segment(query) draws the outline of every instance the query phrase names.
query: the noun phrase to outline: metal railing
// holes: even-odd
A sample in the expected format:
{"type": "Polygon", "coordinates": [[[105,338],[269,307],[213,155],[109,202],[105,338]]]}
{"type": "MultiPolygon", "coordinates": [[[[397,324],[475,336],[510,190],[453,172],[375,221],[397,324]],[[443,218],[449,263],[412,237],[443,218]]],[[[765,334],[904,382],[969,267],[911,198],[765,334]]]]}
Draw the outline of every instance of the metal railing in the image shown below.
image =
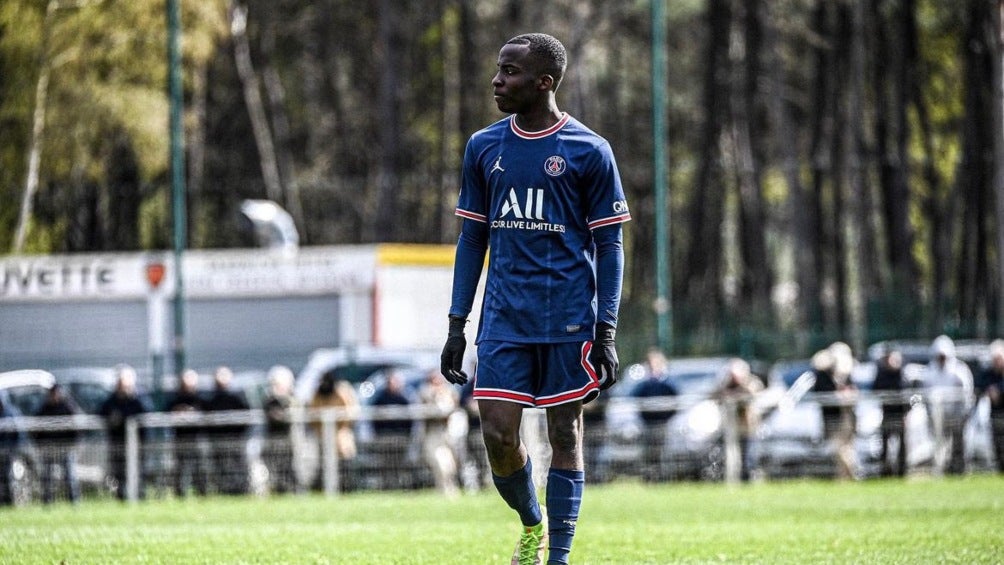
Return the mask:
{"type": "MultiPolygon", "coordinates": [[[[110,432],[102,418],[96,416],[28,417],[0,419],[0,503],[24,504],[37,500],[79,500],[82,496],[115,496],[132,501],[148,497],[317,491],[330,496],[353,490],[435,488],[447,493],[484,488],[492,484],[477,419],[461,410],[443,410],[427,405],[391,407],[292,409],[285,427],[271,428],[262,410],[202,413],[147,413],[127,420],[121,435],[110,432]],[[54,440],[61,432],[75,432],[76,438],[54,440]]],[[[587,412],[584,438],[588,481],[601,482],[627,477],[651,481],[690,480],[736,481],[811,476],[863,478],[888,474],[997,471],[999,465],[993,442],[993,425],[986,399],[975,401],[955,393],[914,389],[896,393],[815,394],[805,391],[722,398],[684,396],[641,399],[611,398],[598,410],[587,412]],[[900,445],[907,446],[902,459],[895,457],[900,445]]],[[[522,435],[533,459],[538,483],[544,483],[550,457],[544,411],[524,410],[522,435]]]]}

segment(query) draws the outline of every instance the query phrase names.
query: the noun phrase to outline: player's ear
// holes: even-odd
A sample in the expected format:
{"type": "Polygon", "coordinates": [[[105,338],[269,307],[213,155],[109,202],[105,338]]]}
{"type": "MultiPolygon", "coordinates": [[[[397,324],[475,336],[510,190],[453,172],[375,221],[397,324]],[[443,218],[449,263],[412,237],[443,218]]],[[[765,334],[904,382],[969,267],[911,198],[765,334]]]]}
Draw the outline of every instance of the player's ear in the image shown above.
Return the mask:
{"type": "Polygon", "coordinates": [[[548,74],[543,74],[538,77],[538,89],[543,91],[547,91],[552,90],[554,83],[554,77],[548,74]]]}

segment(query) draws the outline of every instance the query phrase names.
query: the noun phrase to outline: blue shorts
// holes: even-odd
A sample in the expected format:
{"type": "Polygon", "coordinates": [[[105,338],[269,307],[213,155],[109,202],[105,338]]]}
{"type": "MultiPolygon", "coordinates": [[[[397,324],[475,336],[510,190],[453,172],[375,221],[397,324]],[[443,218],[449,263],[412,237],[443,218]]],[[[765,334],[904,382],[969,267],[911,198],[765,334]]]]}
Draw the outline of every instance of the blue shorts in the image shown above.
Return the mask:
{"type": "Polygon", "coordinates": [[[497,341],[483,341],[478,346],[478,361],[473,394],[473,398],[508,401],[533,407],[547,407],[577,401],[588,402],[599,395],[599,382],[594,369],[588,359],[592,345],[591,341],[547,344],[531,344],[497,341]]]}

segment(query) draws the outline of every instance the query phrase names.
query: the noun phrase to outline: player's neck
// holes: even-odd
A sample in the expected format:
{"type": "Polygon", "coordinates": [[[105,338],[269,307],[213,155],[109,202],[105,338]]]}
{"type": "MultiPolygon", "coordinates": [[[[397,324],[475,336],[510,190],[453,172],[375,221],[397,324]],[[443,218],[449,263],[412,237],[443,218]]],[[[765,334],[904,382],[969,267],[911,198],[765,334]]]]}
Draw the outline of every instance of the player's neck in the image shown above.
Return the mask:
{"type": "Polygon", "coordinates": [[[564,115],[552,101],[550,104],[528,112],[515,114],[514,118],[519,129],[529,132],[533,132],[545,130],[553,126],[561,120],[564,115]]]}

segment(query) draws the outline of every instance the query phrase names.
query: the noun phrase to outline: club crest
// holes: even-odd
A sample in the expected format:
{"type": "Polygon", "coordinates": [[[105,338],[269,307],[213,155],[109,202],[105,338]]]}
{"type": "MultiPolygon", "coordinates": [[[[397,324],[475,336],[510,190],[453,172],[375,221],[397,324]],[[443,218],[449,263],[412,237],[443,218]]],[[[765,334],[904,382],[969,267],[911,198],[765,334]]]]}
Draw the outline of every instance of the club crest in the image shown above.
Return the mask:
{"type": "Polygon", "coordinates": [[[551,176],[557,176],[562,174],[566,168],[565,160],[560,156],[555,155],[547,158],[544,164],[544,168],[546,173],[551,176]]]}

